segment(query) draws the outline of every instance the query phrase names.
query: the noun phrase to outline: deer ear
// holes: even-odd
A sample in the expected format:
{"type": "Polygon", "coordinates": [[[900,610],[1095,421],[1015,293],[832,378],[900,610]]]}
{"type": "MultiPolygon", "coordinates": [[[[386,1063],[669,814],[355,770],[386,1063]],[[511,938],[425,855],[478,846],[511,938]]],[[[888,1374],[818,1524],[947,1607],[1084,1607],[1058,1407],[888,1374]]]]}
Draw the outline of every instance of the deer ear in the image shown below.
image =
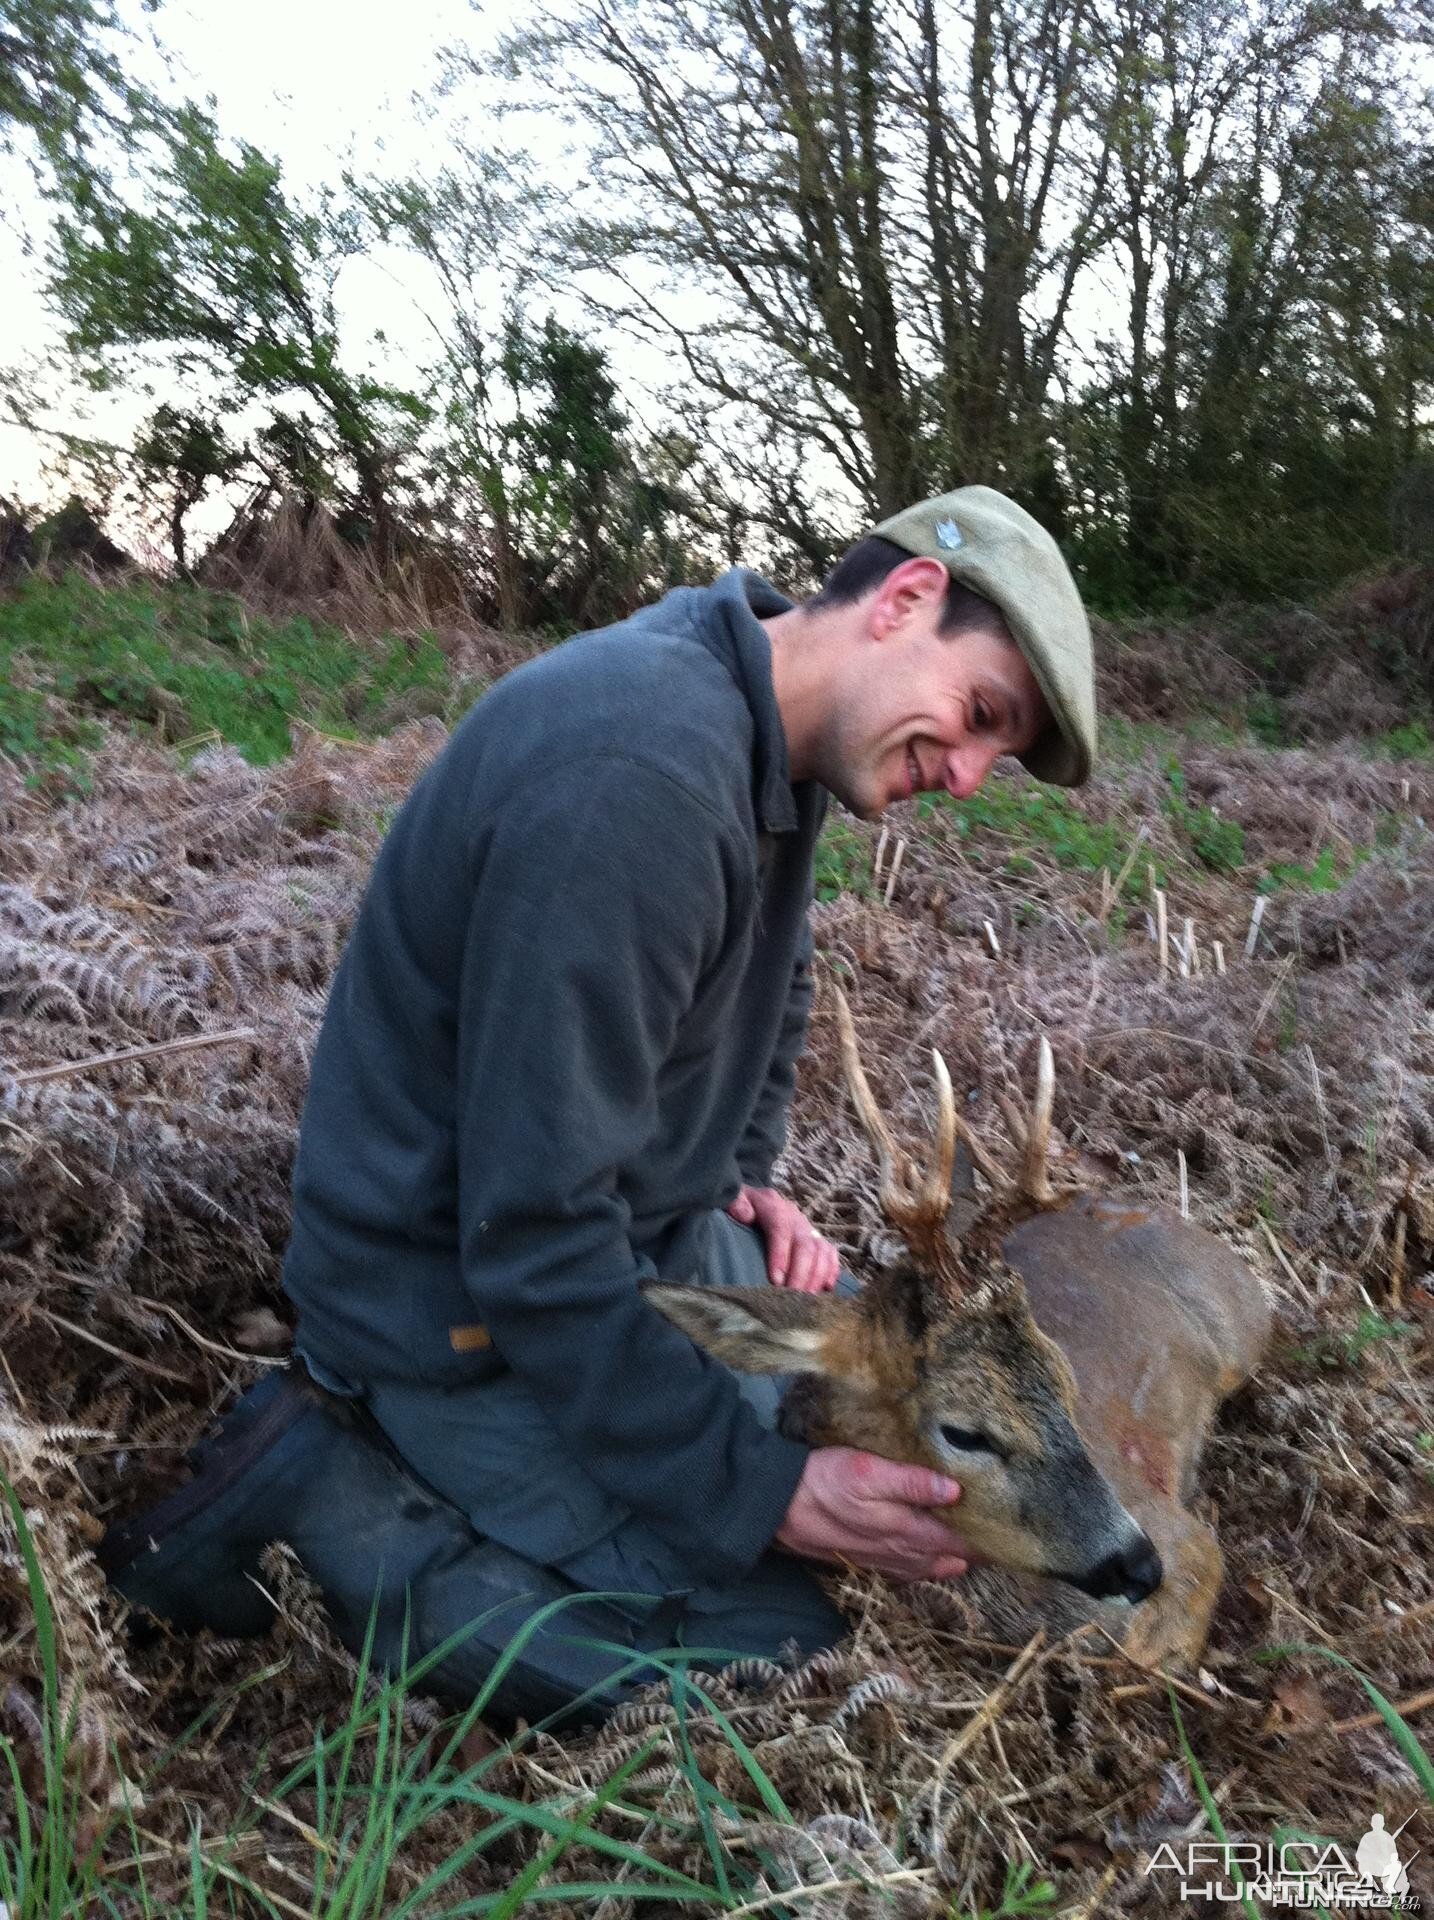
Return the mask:
{"type": "Polygon", "coordinates": [[[822,1373],[828,1370],[823,1354],[839,1329],[845,1327],[856,1310],[848,1302],[776,1288],[716,1288],[655,1283],[643,1287],[644,1297],[703,1348],[739,1371],[754,1373],[822,1373]]]}

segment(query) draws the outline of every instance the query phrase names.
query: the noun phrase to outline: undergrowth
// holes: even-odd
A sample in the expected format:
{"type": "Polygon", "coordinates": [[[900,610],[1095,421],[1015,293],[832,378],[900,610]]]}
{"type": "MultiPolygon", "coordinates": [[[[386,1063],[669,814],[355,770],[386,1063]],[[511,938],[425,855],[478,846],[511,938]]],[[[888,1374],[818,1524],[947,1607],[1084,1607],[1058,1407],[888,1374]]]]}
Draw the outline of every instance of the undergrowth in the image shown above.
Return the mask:
{"type": "Polygon", "coordinates": [[[1311,1341],[1294,1348],[1290,1357],[1298,1364],[1313,1368],[1355,1368],[1368,1348],[1382,1342],[1413,1336],[1416,1330],[1412,1323],[1402,1320],[1392,1320],[1367,1306],[1360,1311],[1354,1329],[1349,1331],[1334,1330],[1323,1333],[1311,1341]]]}
{"type": "MultiPolygon", "coordinates": [[[[81,572],[55,577],[36,573],[0,595],[0,753],[21,762],[31,783],[62,793],[90,791],[90,767],[107,721],[187,750],[218,739],[235,745],[252,764],[269,765],[292,752],[297,726],[342,739],[374,738],[404,720],[433,715],[452,723],[482,688],[458,676],[431,635],[368,637],[302,614],[279,619],[252,612],[235,596],[184,584],[137,579],[100,585],[81,572]]],[[[1189,798],[1173,729],[1115,714],[1102,723],[1105,754],[1115,765],[1156,757],[1168,788],[1159,802],[1180,862],[1221,875],[1243,875],[1262,892],[1335,890],[1376,848],[1325,849],[1310,861],[1253,861],[1240,824],[1189,798]]],[[[1004,843],[1006,872],[1018,877],[1045,863],[1076,872],[1122,872],[1130,844],[1127,822],[1094,819],[1062,789],[994,781],[970,800],[924,794],[915,805],[919,823],[945,813],[960,839],[1004,843]]],[[[815,897],[873,896],[872,845],[851,822],[834,816],[818,844],[815,897]]],[[[1424,721],[1415,719],[1368,742],[1370,756],[1416,759],[1433,751],[1424,721]]],[[[1169,862],[1153,847],[1141,866],[1125,872],[1122,893],[1131,904],[1143,897],[1152,864],[1161,885],[1169,882],[1169,862]]],[[[1238,739],[1226,725],[1210,719],[1204,733],[1238,739]]],[[[1253,709],[1246,738],[1266,738],[1253,709]]]]}
{"type": "Polygon", "coordinates": [[[98,719],[109,719],[182,746],[219,738],[234,745],[254,764],[268,764],[290,753],[298,722],[341,738],[367,738],[424,713],[453,718],[474,691],[454,682],[447,659],[431,636],[367,638],[301,615],[277,620],[249,614],[237,598],[190,586],[139,581],[101,586],[76,571],[56,579],[36,574],[0,597],[0,751],[25,762],[36,781],[55,775],[84,790],[89,756],[100,740],[98,719]]]}
{"type": "Polygon", "coordinates": [[[1369,744],[1371,753],[1376,757],[1399,760],[1412,759],[1426,759],[1434,755],[1434,738],[1425,720],[1417,718],[1375,737],[1369,744]]]}
{"type": "MultiPolygon", "coordinates": [[[[211,1913],[319,1920],[426,1920],[486,1915],[498,1920],[554,1902],[662,1901],[671,1912],[798,1915],[811,1888],[799,1881],[774,1895],[770,1876],[788,1877],[766,1834],[798,1824],[748,1743],[680,1656],[640,1656],[663,1671],[671,1684],[675,1739],[656,1726],[596,1784],[534,1800],[502,1791],[498,1781],[543,1726],[527,1727],[473,1761],[464,1747],[523,1645],[569,1602],[551,1602],[512,1638],[466,1711],[414,1731],[407,1703],[421,1696],[424,1679],[465,1637],[464,1629],[392,1677],[371,1667],[373,1624],[357,1661],[346,1715],[332,1731],[320,1725],[276,1780],[263,1779],[270,1756],[259,1755],[228,1831],[206,1833],[200,1814],[192,1815],[187,1850],[156,1850],[142,1818],[168,1764],[234,1703],[214,1700],[138,1781],[127,1778],[111,1743],[105,1767],[80,1758],[85,1701],[61,1674],[55,1617],[24,1509],[9,1483],[0,1478],[0,1494],[25,1567],[43,1682],[29,1753],[0,1731],[0,1779],[9,1788],[10,1819],[0,1819],[0,1910],[8,1920],[82,1920],[138,1914],[149,1920],[206,1920],[211,1913]],[[699,1765],[687,1729],[694,1714],[716,1725],[742,1787],[722,1789],[699,1765]],[[701,1838],[711,1872],[699,1877],[658,1858],[642,1841],[656,1829],[701,1838]],[[289,1866],[280,1895],[261,1869],[274,1861],[264,1817],[305,1840],[303,1874],[289,1866]],[[641,1803],[641,1777],[660,1749],[670,1763],[672,1784],[658,1812],[641,1803]],[[483,1890],[485,1856],[506,1859],[515,1842],[527,1842],[528,1860],[497,1889],[483,1890]],[[575,1847],[584,1850],[577,1875],[559,1871],[575,1847]],[[617,1816],[615,1833],[598,1824],[608,1812],[617,1816]]],[[[1434,1807],[1434,1763],[1401,1713],[1354,1663],[1329,1647],[1279,1646],[1261,1660],[1320,1659],[1343,1669],[1367,1695],[1429,1803],[1434,1807]]],[[[970,1908],[952,1898],[949,1920],[1008,1920],[1049,1912],[1059,1900],[1057,1883],[1027,1862],[1010,1862],[997,1906],[970,1908]]],[[[1166,1686],[1180,1752],[1247,1916],[1260,1920],[1212,1788],[1184,1722],[1174,1689],[1166,1686]]],[[[826,1882],[826,1889],[880,1894],[883,1886],[931,1878],[894,1861],[826,1882]]]]}
{"type": "Polygon", "coordinates": [[[1193,804],[1187,797],[1185,775],[1177,757],[1171,754],[1166,760],[1166,772],[1170,790],[1164,801],[1164,810],[1184,838],[1195,858],[1211,871],[1233,873],[1239,871],[1246,862],[1245,835],[1239,823],[1222,818],[1209,806],[1193,804]]]}
{"type": "MultiPolygon", "coordinates": [[[[1092,1063],[1077,1110],[1083,1137],[1152,1193],[1181,1142],[1204,1218],[1269,1225],[1313,1291],[1264,1387],[1215,1435],[1210,1491],[1228,1517],[1232,1573],[1212,1667],[1221,1688],[1190,1719],[1191,1742],[1232,1831],[1263,1832],[1283,1805],[1347,1838],[1368,1815],[1384,1737],[1367,1728],[1337,1757],[1329,1730],[1266,1731],[1254,1651],[1306,1628],[1358,1657],[1406,1707],[1427,1683],[1420,1509],[1434,1458],[1427,1404],[1413,1399],[1421,1342],[1388,1313],[1361,1318],[1323,1285],[1383,1233],[1379,1183],[1429,1159],[1427,773],[1395,817],[1400,776],[1345,755],[1265,766],[1188,751],[1189,792],[1150,745],[1081,800],[1001,780],[964,808],[929,801],[887,912],[858,903],[886,890],[870,827],[836,818],[822,846],[818,932],[861,993],[889,1075],[904,1077],[918,1044],[939,1041],[961,1087],[992,1086],[993,1062],[1022,1059],[1037,1024],[1092,1063]],[[1172,938],[1188,912],[1226,939],[1229,979],[1160,977],[1147,942],[1091,957],[1092,876],[1119,874],[1138,931],[1153,874],[1170,868],[1172,938]],[[1389,825],[1387,858],[1360,866],[1347,901],[1299,882],[1243,958],[1252,886],[1269,863],[1342,866],[1389,825]],[[1248,824],[1247,864],[1236,877],[1198,859],[1199,797],[1248,824]],[[1041,863],[1040,886],[1012,888],[996,869],[1012,857],[1041,863]]],[[[1044,1910],[1048,1871],[1060,1880],[1054,1911],[1089,1911],[1090,1875],[1118,1863],[1137,1894],[1126,1839],[1141,1806],[1182,1828],[1198,1818],[1160,1698],[1106,1698],[1103,1655],[1066,1655],[941,1771],[1001,1672],[969,1637],[976,1603],[938,1593],[860,1602],[860,1637],[830,1667],[686,1685],[656,1719],[470,1766],[399,1685],[368,1678],[353,1694],[336,1663],[296,1677],[297,1641],[264,1669],[243,1650],[138,1653],[152,1735],[119,1710],[120,1750],[94,1739],[76,1680],[101,1700],[100,1636],[43,1639],[0,1551],[1,1677],[0,1898],[16,1920],[103,1916],[474,1914],[535,1909],[567,1873],[594,1915],[609,1890],[677,1912],[833,1913],[970,1920],[1044,1910]],[[658,1764],[618,1777],[659,1726],[668,1740],[658,1764]],[[709,1705],[721,1686],[745,1742],[734,1746],[709,1705]],[[203,1730],[178,1750],[196,1698],[210,1701],[203,1730]],[[5,1705],[16,1689],[30,1706],[28,1730],[5,1705]],[[1074,1700],[1069,1737],[1048,1702],[1074,1700]],[[823,1872],[841,1891],[808,1900],[823,1872]]],[[[6,1362],[46,1408],[120,1434],[135,1460],[198,1431],[227,1384],[242,1315],[277,1297],[272,1255],[287,1231],[287,1167],[309,1036],[382,825],[442,740],[432,722],[356,751],[296,731],[295,759],[262,771],[214,754],[179,772],[171,755],[111,739],[95,760],[95,800],[47,810],[14,794],[5,848],[10,1064],[43,1075],[0,1126],[10,1178],[0,1289],[12,1307],[6,1362]],[[42,1073],[192,1028],[218,1039],[239,1020],[265,1029],[246,1067],[220,1047],[119,1065],[102,1085],[42,1073]],[[208,1315],[177,1395],[155,1321],[174,1298],[176,1326],[208,1315]],[[115,1369],[116,1343],[153,1357],[147,1373],[115,1369]]],[[[792,1162],[795,1197],[855,1240],[868,1162],[844,1140],[831,1023],[819,1014],[792,1162]]],[[[77,1613],[56,1522],[96,1510],[67,1484],[36,1533],[62,1627],[77,1613]]],[[[14,653],[40,719],[119,712],[46,693],[36,647],[14,653]]],[[[372,683],[363,668],[331,704],[357,730],[372,683]]],[[[175,644],[181,600],[154,594],[158,645],[175,644]]],[[[225,663],[240,645],[198,635],[193,657],[225,663]]],[[[108,1500],[118,1476],[92,1459],[75,1468],[108,1500]]],[[[176,739],[167,709],[127,724],[176,739]]],[[[1410,1261],[1434,1243],[1411,1215],[1410,1261]]],[[[309,658],[292,634],[291,679],[309,658]]]]}
{"type": "Polygon", "coordinates": [[[929,820],[938,809],[949,809],[960,839],[988,833],[1018,843],[1014,858],[1020,860],[1020,845],[1025,842],[1061,867],[1096,871],[1105,866],[1117,871],[1130,845],[1126,826],[1090,820],[1059,788],[992,783],[967,800],[955,801],[944,795],[922,795],[915,805],[918,819],[929,820]]]}
{"type": "MultiPolygon", "coordinates": [[[[372,1668],[373,1619],[357,1662],[346,1717],[331,1731],[320,1725],[275,1781],[264,1778],[270,1756],[258,1755],[228,1830],[206,1832],[199,1812],[192,1813],[187,1851],[156,1851],[141,1816],[177,1755],[232,1709],[233,1698],[214,1701],[137,1781],[125,1776],[113,1745],[98,1768],[82,1737],[83,1695],[61,1675],[55,1617],[25,1512],[11,1485],[0,1477],[0,1494],[25,1567],[42,1678],[41,1711],[28,1715],[29,1751],[0,1730],[0,1781],[8,1788],[9,1818],[0,1813],[0,1912],[9,1920],[74,1920],[141,1915],[147,1920],[204,1920],[212,1913],[335,1920],[423,1920],[486,1914],[497,1920],[553,1902],[664,1900],[668,1909],[713,1915],[761,1906],[780,1916],[787,1903],[765,1896],[765,1876],[781,1870],[760,1829],[797,1823],[740,1732],[687,1667],[683,1653],[634,1655],[616,1678],[639,1666],[665,1674],[672,1691],[676,1740],[657,1730],[616,1763],[600,1784],[536,1800],[515,1798],[494,1783],[548,1723],[524,1726],[506,1742],[470,1762],[464,1748],[524,1644],[578,1595],[542,1607],[509,1641],[466,1710],[439,1722],[408,1712],[430,1674],[482,1619],[390,1676],[372,1668]],[[668,1835],[685,1831],[705,1845],[711,1878],[682,1871],[621,1834],[634,1823],[668,1835]],[[744,1789],[723,1791],[702,1771],[686,1729],[694,1716],[718,1729],[744,1789]],[[304,1873],[288,1867],[283,1884],[306,1895],[302,1907],[270,1885],[261,1863],[275,1864],[265,1817],[306,1840],[304,1873]],[[656,1815],[623,1792],[661,1748],[672,1765],[673,1786],[656,1815]],[[519,1870],[483,1873],[487,1854],[505,1861],[523,1840],[529,1857],[519,1870]],[[585,1853],[579,1875],[557,1872],[576,1845],[585,1853]],[[596,1824],[608,1808],[620,1816],[616,1835],[596,1824]],[[587,1856],[602,1862],[606,1877],[593,1877],[587,1856]]],[[[999,1916],[1031,1913],[1050,1903],[1055,1889],[1023,1868],[1010,1872],[999,1916]]],[[[851,1883],[880,1889],[882,1873],[876,1869],[851,1883]]]]}
{"type": "Polygon", "coordinates": [[[821,901],[832,901],[845,892],[867,899],[873,892],[872,854],[869,845],[850,824],[834,815],[825,824],[818,842],[814,864],[814,897],[821,901]]]}

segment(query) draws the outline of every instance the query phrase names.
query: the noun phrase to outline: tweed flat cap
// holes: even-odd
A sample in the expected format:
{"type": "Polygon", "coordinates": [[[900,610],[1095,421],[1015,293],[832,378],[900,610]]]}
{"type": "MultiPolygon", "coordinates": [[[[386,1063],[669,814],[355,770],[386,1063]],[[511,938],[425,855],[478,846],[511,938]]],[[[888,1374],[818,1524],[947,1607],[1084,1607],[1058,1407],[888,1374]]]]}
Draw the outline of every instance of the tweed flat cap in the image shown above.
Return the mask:
{"type": "Polygon", "coordinates": [[[870,531],[912,553],[939,560],[956,579],[998,607],[1044,694],[1054,722],[1020,758],[1031,773],[1050,783],[1074,787],[1089,779],[1098,750],[1092,645],[1088,621],[1074,581],[1055,541],[1029,513],[1003,494],[983,486],[967,486],[905,509],[870,531]]]}

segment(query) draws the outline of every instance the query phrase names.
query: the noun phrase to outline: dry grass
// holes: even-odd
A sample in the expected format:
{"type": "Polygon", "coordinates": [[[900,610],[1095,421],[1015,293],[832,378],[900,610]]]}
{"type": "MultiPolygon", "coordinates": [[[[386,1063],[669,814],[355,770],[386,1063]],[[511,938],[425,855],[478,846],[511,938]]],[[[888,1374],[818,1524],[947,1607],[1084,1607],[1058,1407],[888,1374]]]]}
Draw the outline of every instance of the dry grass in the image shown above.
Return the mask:
{"type": "MultiPolygon", "coordinates": [[[[1189,1163],[1192,1211],[1243,1249],[1278,1300],[1281,1329],[1271,1361],[1219,1426],[1205,1471],[1231,1568],[1205,1672],[1180,1682],[1187,1728],[1232,1835],[1262,1839],[1290,1823],[1349,1839],[1380,1803],[1396,1825],[1418,1802],[1409,1768],[1348,1677],[1306,1656],[1262,1664],[1261,1651],[1292,1641],[1339,1649],[1397,1702],[1426,1697],[1434,1654],[1430,1344],[1434,1131],[1434,846],[1417,819],[1434,804],[1427,773],[1338,757],[1201,749],[1185,757],[1190,793],[1244,824],[1254,859],[1308,862],[1323,844],[1371,845],[1381,819],[1399,830],[1335,892],[1277,894],[1252,960],[1242,956],[1252,897],[1247,877],[1177,867],[1156,763],[1116,768],[1081,804],[1170,856],[1173,925],[1193,916],[1207,969],[1189,980],[1159,973],[1137,904],[1121,938],[1103,928],[1100,875],[1031,859],[1015,880],[1001,844],[958,839],[943,816],[911,841],[889,906],[845,896],[817,912],[824,961],[848,970],[879,1096],[914,1129],[924,1123],[929,1047],[940,1046],[982,1123],[999,1127],[994,1095],[1021,1082],[1040,1029],[1057,1047],[1059,1130],[1102,1177],[1173,1201],[1177,1148],[1189,1163]],[[1230,971],[1208,970],[1217,937],[1230,971]]],[[[443,738],[433,721],[361,748],[308,739],[293,760],[262,772],[211,749],[182,774],[168,755],[126,743],[100,754],[92,798],[61,810],[0,771],[0,1464],[21,1491],[58,1614],[62,1671],[116,1745],[89,1740],[101,1800],[115,1764],[137,1775],[200,1708],[269,1666],[167,1770],[143,1815],[153,1846],[182,1860],[189,1809],[224,1827],[255,1753],[273,1748],[261,1784],[302,1746],[315,1720],[341,1718],[352,1671],[284,1572],[287,1616],[260,1647],[127,1640],[88,1554],[102,1523],[161,1492],[187,1444],[282,1341],[277,1283],[294,1131],[322,997],[386,816],[443,738]]],[[[802,1915],[932,1914],[998,1896],[1006,1862],[1030,1861],[1089,1912],[1164,1910],[1142,1863],[1203,1820],[1162,1688],[1093,1639],[1025,1649],[992,1638],[976,1583],[904,1591],[856,1575],[842,1584],[854,1637],[798,1673],[746,1665],[712,1690],[794,1818],[744,1821],[731,1846],[763,1864],[759,1887],[803,1886],[802,1915]]],[[[884,1256],[866,1151],[837,1086],[835,1035],[818,1012],[784,1178],[858,1269],[884,1256]]],[[[672,1710],[658,1698],[589,1737],[534,1740],[496,1784],[528,1799],[595,1783],[657,1729],[663,1742],[624,1790],[654,1854],[697,1868],[700,1840],[659,1820],[677,1762],[672,1710]]],[[[0,1688],[7,1730],[23,1747],[40,1676],[14,1538],[0,1534],[0,1688]]],[[[258,1880],[291,1898],[307,1843],[276,1813],[248,1864],[258,1880]]],[[[724,1793],[753,1799],[734,1746],[711,1717],[689,1728],[697,1759],[724,1793]]],[[[463,1883],[501,1886],[536,1843],[517,1834],[463,1883]]],[[[579,1848],[563,1860],[565,1876],[593,1868],[579,1848]]]]}
{"type": "Polygon", "coordinates": [[[1102,709],[1135,718],[1181,724],[1220,718],[1239,726],[1256,710],[1284,742],[1340,742],[1399,726],[1417,712],[1427,721],[1434,654],[1434,569],[1425,564],[1354,583],[1317,608],[1295,605],[1228,605],[1172,622],[1099,623],[1098,658],[1102,709]]]}
{"type": "Polygon", "coordinates": [[[197,575],[203,585],[240,593],[250,605],[286,611],[295,607],[359,631],[423,631],[462,615],[465,600],[460,580],[432,555],[399,556],[385,574],[368,551],[343,537],[327,507],[289,495],[274,501],[268,489],[263,489],[203,557],[197,575]]]}

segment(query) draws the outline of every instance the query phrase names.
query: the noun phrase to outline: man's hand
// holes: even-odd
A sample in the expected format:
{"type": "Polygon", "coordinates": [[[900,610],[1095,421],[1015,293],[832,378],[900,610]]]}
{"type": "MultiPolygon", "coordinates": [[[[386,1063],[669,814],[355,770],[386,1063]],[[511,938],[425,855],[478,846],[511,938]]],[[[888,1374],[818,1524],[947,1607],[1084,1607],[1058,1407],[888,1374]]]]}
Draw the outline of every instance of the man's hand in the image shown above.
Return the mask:
{"type": "Polygon", "coordinates": [[[773,1284],[807,1292],[826,1292],[834,1288],[839,1276],[839,1260],[835,1247],[816,1232],[795,1202],[771,1188],[743,1187],[726,1212],[740,1224],[757,1226],[763,1234],[769,1278],[773,1284]]]}
{"type": "Polygon", "coordinates": [[[962,1576],[969,1567],[969,1548],[930,1509],[947,1506],[961,1497],[958,1484],[921,1466],[897,1464],[875,1455],[844,1447],[827,1447],[812,1451],[775,1542],[802,1557],[875,1569],[901,1581],[941,1580],[962,1576]]]}

